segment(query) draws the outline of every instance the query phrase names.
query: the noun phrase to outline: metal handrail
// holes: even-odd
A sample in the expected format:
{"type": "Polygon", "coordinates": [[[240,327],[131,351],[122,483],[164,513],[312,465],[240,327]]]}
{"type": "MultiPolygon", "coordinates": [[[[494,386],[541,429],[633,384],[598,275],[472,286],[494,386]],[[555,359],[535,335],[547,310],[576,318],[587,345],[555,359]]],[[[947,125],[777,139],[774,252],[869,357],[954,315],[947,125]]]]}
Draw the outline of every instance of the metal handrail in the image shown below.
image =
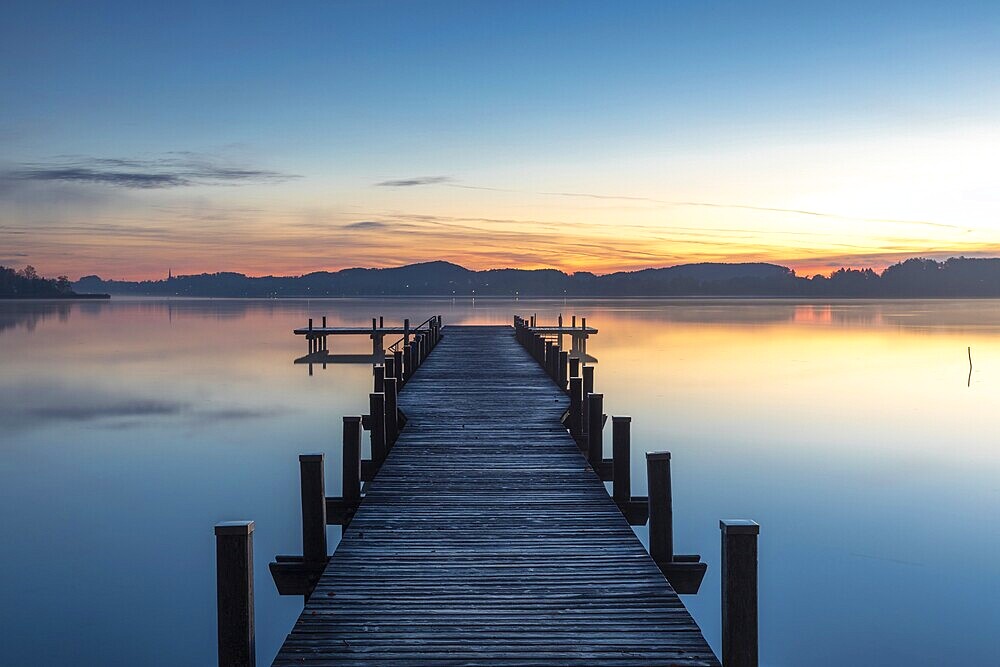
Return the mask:
{"type": "MultiPolygon", "coordinates": [[[[431,321],[436,321],[437,317],[436,315],[430,317],[423,322],[412,329],[411,330],[411,334],[418,332],[422,328],[426,326],[429,331],[431,321]]],[[[387,352],[394,352],[404,344],[406,340],[406,335],[387,347],[387,352]]]]}

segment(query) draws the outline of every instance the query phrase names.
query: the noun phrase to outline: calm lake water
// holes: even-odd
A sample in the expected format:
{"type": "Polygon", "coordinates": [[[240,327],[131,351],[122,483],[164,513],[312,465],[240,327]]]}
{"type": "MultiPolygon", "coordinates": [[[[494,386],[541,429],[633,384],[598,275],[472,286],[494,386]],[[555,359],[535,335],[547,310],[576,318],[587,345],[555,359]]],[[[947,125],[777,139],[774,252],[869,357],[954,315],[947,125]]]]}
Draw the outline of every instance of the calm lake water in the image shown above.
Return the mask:
{"type": "MultiPolygon", "coordinates": [[[[324,314],[331,324],[367,325],[374,314],[394,320],[442,314],[446,323],[507,323],[515,312],[552,320],[559,312],[584,316],[601,331],[589,344],[608,413],[633,415],[634,493],[645,494],[644,450],[672,450],[677,551],[702,554],[710,566],[700,594],[683,599],[719,651],[719,517],[747,517],[760,522],[761,663],[765,666],[1000,665],[1000,301],[879,301],[575,300],[116,300],[106,303],[0,302],[0,664],[215,665],[214,522],[231,519],[255,519],[258,663],[268,664],[301,609],[301,598],[277,597],[266,566],[275,553],[300,553],[297,453],[323,451],[328,455],[328,493],[339,494],[340,418],[366,411],[371,367],[342,364],[309,372],[292,361],[307,350],[290,330],[324,314]]],[[[369,340],[333,339],[334,352],[370,352],[369,340]]]]}

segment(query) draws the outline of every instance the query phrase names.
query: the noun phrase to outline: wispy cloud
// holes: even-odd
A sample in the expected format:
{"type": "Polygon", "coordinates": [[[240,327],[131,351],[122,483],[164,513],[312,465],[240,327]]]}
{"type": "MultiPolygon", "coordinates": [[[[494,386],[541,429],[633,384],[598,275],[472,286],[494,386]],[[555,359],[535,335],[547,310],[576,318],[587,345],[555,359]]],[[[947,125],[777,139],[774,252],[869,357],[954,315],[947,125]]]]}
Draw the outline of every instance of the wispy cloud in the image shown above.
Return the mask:
{"type": "Polygon", "coordinates": [[[427,185],[442,184],[450,183],[453,179],[447,176],[423,176],[403,179],[382,181],[374,185],[381,187],[406,187],[427,185]]]}
{"type": "Polygon", "coordinates": [[[641,196],[613,195],[599,193],[556,191],[531,191],[458,183],[452,177],[437,177],[424,177],[394,181],[387,181],[376,184],[382,186],[405,186],[438,184],[460,189],[571,198],[637,202],[669,207],[700,207],[730,209],[770,213],[779,213],[864,222],[922,226],[946,229],[952,229],[967,232],[972,231],[963,226],[924,220],[865,217],[826,211],[793,208],[762,206],[734,203],[697,201],[669,200],[641,196]]]}
{"type": "Polygon", "coordinates": [[[232,185],[246,183],[279,182],[297,177],[292,174],[228,163],[212,156],[189,152],[174,152],[158,158],[146,159],[103,158],[80,156],[70,156],[44,163],[21,164],[0,176],[8,181],[22,181],[90,184],[133,189],[156,189],[203,185],[232,185]]]}
{"type": "Polygon", "coordinates": [[[733,203],[696,201],[668,200],[639,196],[613,195],[583,192],[539,191],[527,192],[511,189],[453,183],[447,183],[448,186],[463,189],[532,194],[546,196],[592,199],[611,201],[631,201],[671,207],[699,207],[731,209],[771,213],[780,213],[864,222],[913,225],[967,231],[971,231],[963,226],[923,220],[864,217],[843,214],[834,212],[792,208],[761,206],[733,203]]]}
{"type": "Polygon", "coordinates": [[[372,221],[361,221],[350,223],[343,225],[343,229],[354,230],[374,230],[385,229],[391,227],[388,223],[377,221],[372,221]]]}

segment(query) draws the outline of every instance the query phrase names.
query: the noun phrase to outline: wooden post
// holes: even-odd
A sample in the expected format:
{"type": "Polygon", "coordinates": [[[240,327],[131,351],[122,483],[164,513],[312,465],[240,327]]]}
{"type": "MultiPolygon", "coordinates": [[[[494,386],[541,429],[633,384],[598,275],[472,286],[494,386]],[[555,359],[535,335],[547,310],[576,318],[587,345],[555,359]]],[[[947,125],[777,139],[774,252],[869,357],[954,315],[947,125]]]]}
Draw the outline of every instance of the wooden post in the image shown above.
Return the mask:
{"type": "Polygon", "coordinates": [[[572,318],[572,322],[571,324],[572,328],[576,328],[576,319],[577,319],[576,315],[573,315],[572,318]]]}
{"type": "Polygon", "coordinates": [[[649,525],[649,553],[655,562],[672,562],[673,556],[672,493],[671,489],[670,452],[660,451],[646,453],[647,469],[649,525]]]}
{"type": "Polygon", "coordinates": [[[592,393],[587,396],[589,418],[588,431],[588,458],[592,467],[596,468],[603,461],[603,394],[598,394],[592,393]]]}
{"type": "Polygon", "coordinates": [[[586,317],[582,317],[581,320],[581,328],[584,330],[586,330],[587,326],[586,325],[586,317]]]}
{"type": "Polygon", "coordinates": [[[393,353],[395,376],[402,383],[404,383],[406,378],[404,362],[404,354],[402,350],[396,349],[393,353]]]}
{"type": "Polygon", "coordinates": [[[569,352],[560,350],[558,362],[558,378],[557,383],[560,389],[565,391],[567,389],[569,358],[569,352]]]}
{"type": "Polygon", "coordinates": [[[569,377],[576,377],[580,376],[580,359],[577,357],[570,357],[569,362],[569,377]]]}
{"type": "Polygon", "coordinates": [[[406,381],[408,382],[412,376],[415,370],[412,357],[412,345],[409,343],[405,343],[403,347],[404,367],[405,365],[404,376],[406,381]]]}
{"type": "Polygon", "coordinates": [[[379,329],[384,328],[384,320],[383,316],[379,316],[379,329]]]}
{"type": "Polygon", "coordinates": [[[385,397],[383,393],[370,393],[370,430],[372,461],[376,467],[381,465],[387,456],[385,422],[385,397]]]}
{"type": "Polygon", "coordinates": [[[374,384],[374,392],[384,392],[385,367],[382,365],[373,365],[374,384]]]}
{"type": "Polygon", "coordinates": [[[594,387],[594,366],[583,366],[583,385],[582,389],[583,393],[583,416],[582,427],[584,434],[589,430],[589,402],[587,398],[589,394],[593,393],[594,387]]]}
{"type": "Polygon", "coordinates": [[[569,394],[570,398],[569,417],[569,425],[571,434],[578,437],[583,433],[583,393],[582,378],[574,377],[569,380],[569,394]]]}
{"type": "Polygon", "coordinates": [[[299,456],[300,468],[302,523],[303,558],[308,563],[325,562],[328,557],[326,527],[326,502],[324,472],[324,454],[304,454],[299,456]]]}
{"type": "Polygon", "coordinates": [[[612,431],[613,467],[613,498],[619,506],[623,506],[631,501],[630,436],[631,416],[612,416],[612,422],[613,426],[612,431]]]}
{"type": "Polygon", "coordinates": [[[410,322],[407,317],[404,321],[404,345],[408,345],[410,340],[410,322]]]}
{"type": "Polygon", "coordinates": [[[395,360],[394,356],[390,356],[385,359],[384,368],[384,378],[398,378],[395,365],[395,360]]]}
{"type": "Polygon", "coordinates": [[[343,421],[343,446],[342,493],[345,504],[355,504],[360,501],[361,483],[361,416],[344,416],[343,421]]]}
{"type": "Polygon", "coordinates": [[[722,568],[722,662],[725,667],[758,667],[758,546],[759,524],[748,520],[721,520],[720,525],[722,540],[721,554],[722,568]]]}
{"type": "Polygon", "coordinates": [[[256,663],[255,647],[253,566],[253,521],[234,521],[215,524],[217,572],[217,615],[218,667],[254,667],[256,663]]]}
{"type": "Polygon", "coordinates": [[[398,406],[398,384],[396,378],[391,378],[387,377],[384,381],[385,409],[385,423],[387,448],[391,448],[398,438],[399,430],[398,416],[397,412],[398,406]]]}

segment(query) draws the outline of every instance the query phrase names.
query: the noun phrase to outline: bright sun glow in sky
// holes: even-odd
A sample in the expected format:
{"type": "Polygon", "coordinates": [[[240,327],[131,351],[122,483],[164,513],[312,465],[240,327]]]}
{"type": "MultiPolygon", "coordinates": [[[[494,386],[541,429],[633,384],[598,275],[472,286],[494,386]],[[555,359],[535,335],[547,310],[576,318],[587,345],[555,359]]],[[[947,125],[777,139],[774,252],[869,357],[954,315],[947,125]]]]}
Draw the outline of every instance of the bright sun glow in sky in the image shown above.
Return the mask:
{"type": "Polygon", "coordinates": [[[773,261],[810,275],[844,265],[882,267],[901,258],[1000,255],[1000,5],[993,3],[813,3],[363,2],[224,5],[220,3],[47,3],[4,2],[0,21],[0,265],[34,264],[41,273],[136,278],[222,270],[274,275],[444,259],[475,268],[510,266],[603,272],[702,261],[773,261]]]}

